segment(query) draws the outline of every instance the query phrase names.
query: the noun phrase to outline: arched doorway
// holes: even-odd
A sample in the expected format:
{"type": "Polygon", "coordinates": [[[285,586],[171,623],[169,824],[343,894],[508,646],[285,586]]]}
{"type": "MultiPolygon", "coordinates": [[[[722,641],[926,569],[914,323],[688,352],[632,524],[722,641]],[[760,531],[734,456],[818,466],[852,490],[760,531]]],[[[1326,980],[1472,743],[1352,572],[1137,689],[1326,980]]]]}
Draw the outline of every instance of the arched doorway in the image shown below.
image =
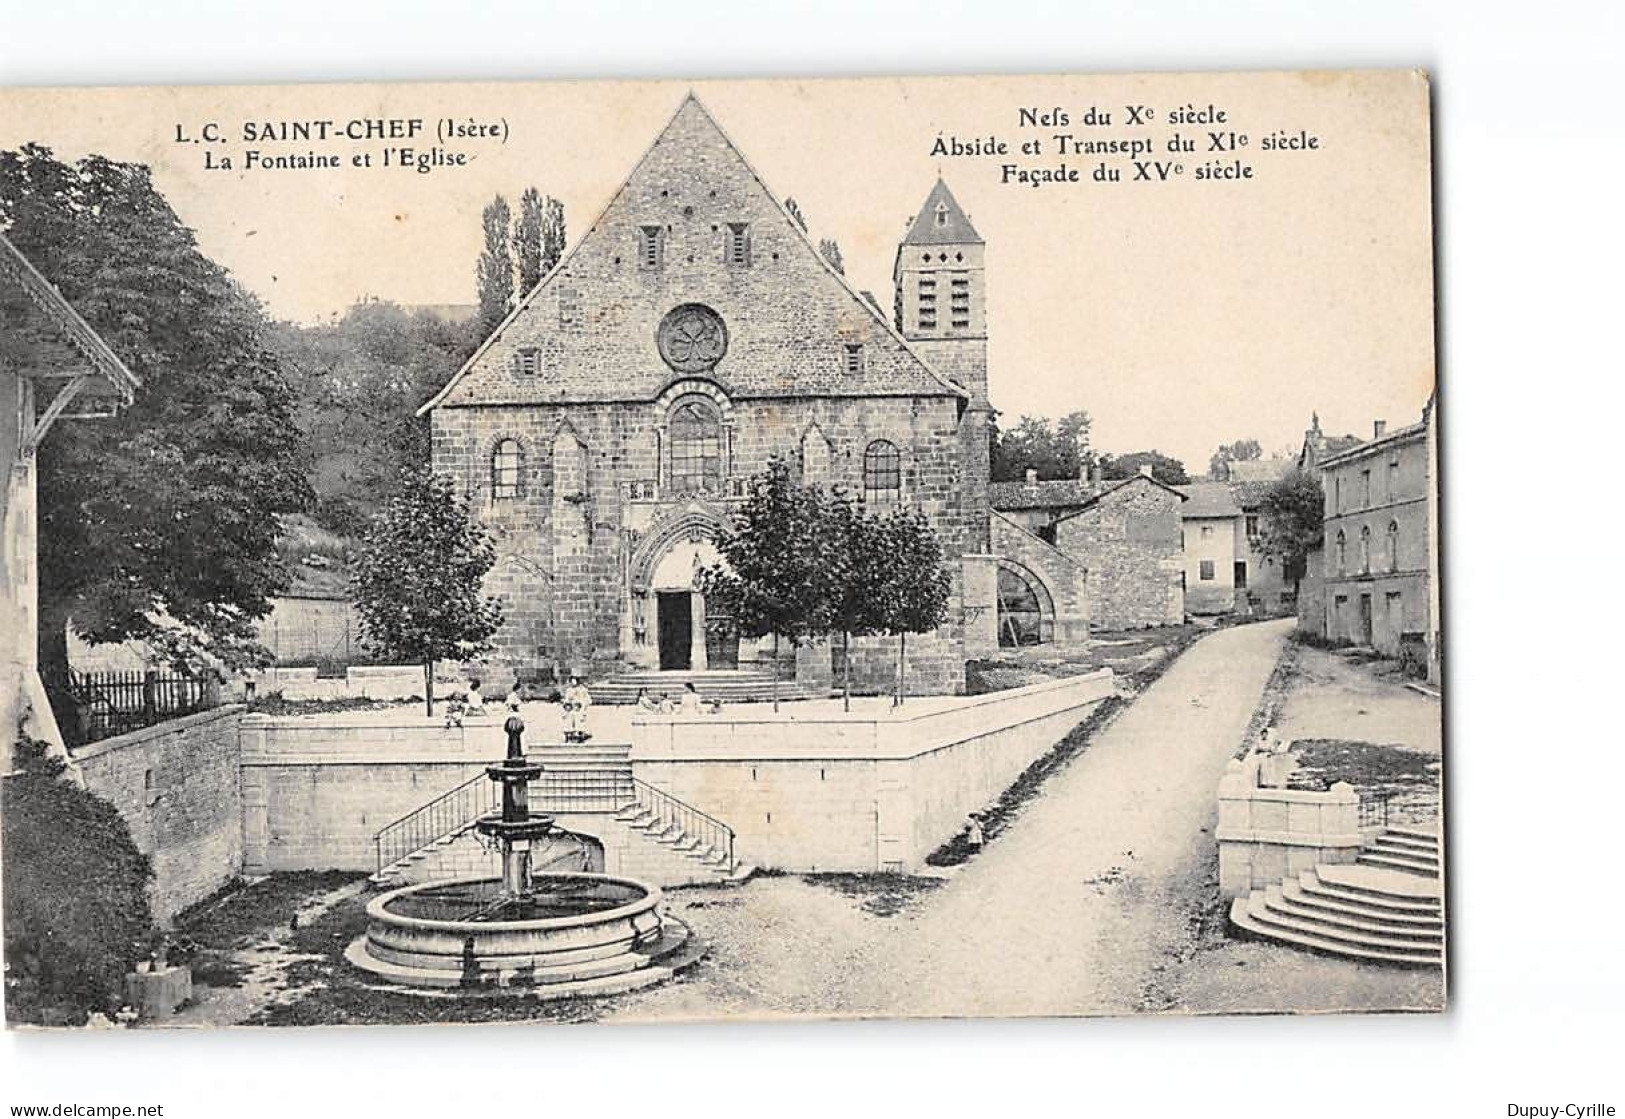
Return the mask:
{"type": "Polygon", "coordinates": [[[1048,593],[1039,580],[1026,570],[1006,562],[1000,562],[997,576],[998,622],[998,642],[1002,648],[1028,647],[1047,643],[1052,640],[1054,614],[1048,593]]]}

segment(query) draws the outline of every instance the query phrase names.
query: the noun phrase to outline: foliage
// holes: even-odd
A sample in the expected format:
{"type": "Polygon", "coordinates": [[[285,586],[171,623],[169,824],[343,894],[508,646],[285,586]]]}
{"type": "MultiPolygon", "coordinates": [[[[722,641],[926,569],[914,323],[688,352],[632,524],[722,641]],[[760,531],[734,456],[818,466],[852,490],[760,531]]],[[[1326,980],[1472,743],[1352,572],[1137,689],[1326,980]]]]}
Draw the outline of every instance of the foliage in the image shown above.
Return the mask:
{"type": "Polygon", "coordinates": [[[1182,462],[1155,450],[1150,450],[1114,456],[1102,456],[1101,463],[1103,477],[1107,480],[1124,480],[1140,474],[1142,466],[1149,464],[1152,470],[1152,477],[1165,485],[1173,486],[1187,484],[1191,481],[1182,462]]]}
{"type": "Polygon", "coordinates": [[[786,210],[803,232],[807,231],[808,223],[797,202],[793,197],[786,197],[784,205],[786,210]]]}
{"type": "Polygon", "coordinates": [[[151,872],[148,858],[136,849],[125,821],[112,804],[63,779],[64,763],[45,754],[44,744],[23,736],[15,751],[20,772],[4,780],[0,816],[3,873],[6,1010],[10,1022],[42,1023],[48,1011],[79,1023],[92,1013],[114,1013],[121,1005],[123,977],[153,948],[154,932],[146,891],[151,872]]]}
{"type": "Polygon", "coordinates": [[[475,323],[450,321],[429,311],[411,312],[391,302],[370,299],[357,302],[338,319],[314,325],[277,324],[272,342],[297,391],[296,422],[308,440],[311,459],[310,480],[316,494],[315,517],[322,526],[345,537],[360,538],[400,469],[429,461],[429,424],[415,413],[456,371],[479,344],[475,323]]]}
{"type": "Polygon", "coordinates": [[[542,234],[544,203],[538,190],[533,186],[526,189],[521,196],[519,215],[514,221],[512,236],[512,248],[518,271],[518,290],[522,297],[536,287],[544,273],[542,262],[542,234]]]}
{"type": "Polygon", "coordinates": [[[491,650],[491,639],[504,620],[500,602],[480,595],[483,578],[495,562],[495,549],[487,533],[456,494],[450,480],[425,468],[408,468],[401,473],[396,491],[382,512],[375,517],[357,561],[353,585],[363,644],[380,656],[425,666],[427,711],[433,715],[433,664],[440,659],[469,660],[491,650]]]}
{"type": "Polygon", "coordinates": [[[899,637],[899,665],[895,700],[903,702],[906,667],[906,638],[909,633],[926,633],[947,621],[950,580],[942,561],[941,544],[923,513],[916,509],[899,509],[885,519],[875,551],[885,563],[884,577],[876,591],[881,603],[878,629],[899,637]]]}
{"type": "Polygon", "coordinates": [[[1321,545],[1323,536],[1324,492],[1318,479],[1305,471],[1293,470],[1267,489],[1260,503],[1260,551],[1281,560],[1284,576],[1298,583],[1304,577],[1308,553],[1321,545]]]}
{"type": "Polygon", "coordinates": [[[1022,416],[1015,428],[1005,432],[991,424],[991,478],[997,482],[1023,481],[1028,468],[1036,470],[1040,479],[1078,479],[1094,458],[1089,445],[1090,418],[1085,411],[1073,411],[1056,422],[1047,417],[1022,416]]]}
{"type": "Polygon", "coordinates": [[[515,277],[509,230],[511,210],[505,198],[498,193],[482,212],[482,222],[484,230],[484,249],[477,263],[476,272],[480,322],[487,333],[495,329],[507,315],[513,299],[515,277]]]}
{"type": "Polygon", "coordinates": [[[1263,457],[1261,444],[1255,439],[1245,439],[1221,445],[1210,458],[1209,474],[1212,479],[1218,481],[1228,480],[1230,463],[1238,461],[1255,461],[1263,457]]]}
{"type": "Polygon", "coordinates": [[[821,256],[839,273],[844,276],[845,272],[843,255],[837,241],[831,238],[825,238],[819,241],[818,250],[821,256]]]}
{"type": "Polygon", "coordinates": [[[562,258],[567,242],[567,231],[563,203],[549,195],[545,201],[542,225],[541,275],[545,276],[552,271],[562,258]]]}
{"type": "Polygon", "coordinates": [[[41,146],[0,153],[0,226],[143,382],[134,403],[115,418],[59,422],[42,445],[39,459],[41,658],[48,680],[66,675],[66,618],[91,643],[145,639],[176,625],[191,638],[173,643],[182,657],[204,654],[236,666],[262,658],[253,628],[287,580],[276,552],[280,514],[301,511],[310,501],[304,445],[294,421],[294,398],[259,303],[197,248],[194,237],[155,188],[147,167],[91,156],[66,165],[41,146]]]}

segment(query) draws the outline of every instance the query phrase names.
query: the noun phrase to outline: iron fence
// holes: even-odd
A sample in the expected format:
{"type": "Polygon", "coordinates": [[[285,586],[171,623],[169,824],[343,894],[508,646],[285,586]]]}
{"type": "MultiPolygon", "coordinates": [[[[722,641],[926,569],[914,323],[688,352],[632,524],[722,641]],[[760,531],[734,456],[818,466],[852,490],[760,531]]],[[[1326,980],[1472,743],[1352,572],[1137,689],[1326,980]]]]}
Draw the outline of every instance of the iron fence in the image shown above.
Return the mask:
{"type": "Polygon", "coordinates": [[[211,678],[148,670],[140,671],[69,672],[64,705],[64,731],[76,746],[146,728],[175,717],[216,708],[221,702],[219,681],[211,678]]]}
{"type": "Polygon", "coordinates": [[[1358,826],[1362,828],[1387,827],[1389,820],[1389,797],[1388,793],[1372,792],[1361,793],[1358,809],[1358,826]]]}

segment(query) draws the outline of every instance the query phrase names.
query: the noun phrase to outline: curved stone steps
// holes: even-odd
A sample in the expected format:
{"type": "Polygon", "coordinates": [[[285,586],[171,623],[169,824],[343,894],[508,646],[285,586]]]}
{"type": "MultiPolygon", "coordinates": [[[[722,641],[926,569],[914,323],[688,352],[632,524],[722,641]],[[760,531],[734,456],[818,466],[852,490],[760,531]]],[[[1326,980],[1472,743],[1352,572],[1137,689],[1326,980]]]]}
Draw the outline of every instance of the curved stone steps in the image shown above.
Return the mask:
{"type": "Polygon", "coordinates": [[[1435,913],[1420,909],[1396,909],[1365,904],[1355,895],[1342,894],[1322,888],[1310,888],[1301,880],[1284,882],[1281,887],[1285,899],[1296,905],[1351,918],[1428,929],[1442,928],[1442,919],[1435,913]]]}
{"type": "Polygon", "coordinates": [[[1264,891],[1253,891],[1249,898],[1238,898],[1233,901],[1230,914],[1231,923],[1237,928],[1252,935],[1322,952],[1356,959],[1413,966],[1439,966],[1442,962],[1442,953],[1436,949],[1418,946],[1410,942],[1343,930],[1317,921],[1307,921],[1271,911],[1264,891]]]}
{"type": "Polygon", "coordinates": [[[1280,885],[1265,890],[1266,900],[1271,911],[1306,922],[1316,923],[1347,932],[1367,935],[1387,941],[1410,942],[1420,946],[1437,947],[1442,944],[1443,932],[1442,927],[1432,927],[1408,923],[1401,923],[1340,911],[1302,905],[1280,885]]]}
{"type": "Polygon", "coordinates": [[[1364,960],[1412,966],[1442,966],[1445,945],[1442,900],[1438,881],[1406,871],[1359,864],[1323,864],[1290,880],[1232,901],[1230,923],[1242,933],[1324,953],[1364,960]]]}

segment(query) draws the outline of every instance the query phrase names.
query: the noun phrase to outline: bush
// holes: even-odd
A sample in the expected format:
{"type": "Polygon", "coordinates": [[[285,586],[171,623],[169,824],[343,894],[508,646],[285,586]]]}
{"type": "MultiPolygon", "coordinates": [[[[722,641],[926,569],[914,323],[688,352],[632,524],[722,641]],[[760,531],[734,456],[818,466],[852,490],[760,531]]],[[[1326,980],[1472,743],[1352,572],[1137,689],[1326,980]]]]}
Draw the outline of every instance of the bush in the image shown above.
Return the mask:
{"type": "Polygon", "coordinates": [[[4,779],[0,800],[0,823],[3,827],[4,950],[7,1018],[13,1023],[82,1022],[93,1012],[113,1013],[121,1006],[123,978],[152,948],[155,936],[146,890],[152,872],[147,857],[136,849],[124,820],[110,803],[62,779],[63,763],[45,755],[43,744],[23,736],[15,749],[20,772],[4,779]]]}

